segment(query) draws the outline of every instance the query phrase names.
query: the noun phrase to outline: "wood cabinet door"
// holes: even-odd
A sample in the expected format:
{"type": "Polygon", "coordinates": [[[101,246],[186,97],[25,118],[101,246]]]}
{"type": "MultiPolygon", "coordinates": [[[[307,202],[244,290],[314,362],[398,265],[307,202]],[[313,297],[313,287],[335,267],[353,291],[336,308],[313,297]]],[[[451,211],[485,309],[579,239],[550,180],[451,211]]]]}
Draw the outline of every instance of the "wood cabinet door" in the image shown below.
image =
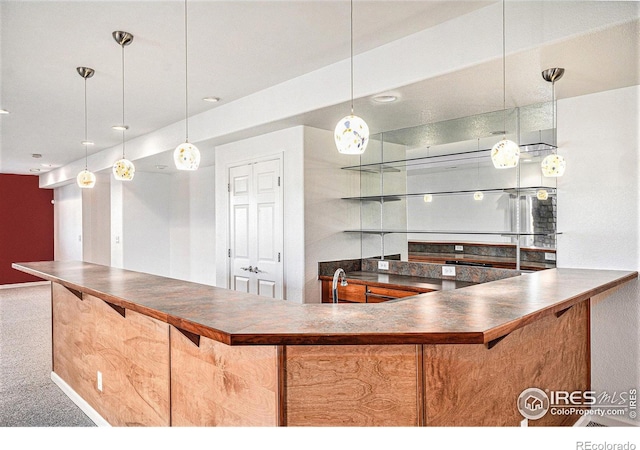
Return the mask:
{"type": "MultiPolygon", "coordinates": [[[[366,285],[349,284],[346,286],[338,286],[338,299],[339,303],[366,303],[366,285]]],[[[331,281],[322,281],[322,303],[333,303],[332,283],[331,281]]]]}

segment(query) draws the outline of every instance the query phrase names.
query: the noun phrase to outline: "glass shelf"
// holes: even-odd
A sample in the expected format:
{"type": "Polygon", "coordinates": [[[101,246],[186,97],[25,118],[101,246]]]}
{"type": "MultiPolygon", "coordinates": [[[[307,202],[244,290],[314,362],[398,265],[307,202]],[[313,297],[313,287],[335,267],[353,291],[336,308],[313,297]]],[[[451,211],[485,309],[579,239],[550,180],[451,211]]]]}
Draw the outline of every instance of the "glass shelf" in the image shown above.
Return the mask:
{"type": "MultiPolygon", "coordinates": [[[[446,167],[453,163],[460,164],[462,163],[475,164],[481,159],[490,161],[491,153],[491,149],[483,149],[478,150],[454,153],[396,160],[342,167],[343,170],[349,170],[368,173],[378,173],[399,172],[415,168],[433,168],[446,167]]],[[[525,158],[540,158],[552,153],[556,146],[541,142],[523,145],[520,145],[521,153],[521,160],[525,161],[525,158]]]]}
{"type": "Polygon", "coordinates": [[[345,230],[346,233],[355,233],[381,235],[392,234],[437,234],[460,235],[487,235],[508,237],[531,236],[543,236],[562,235],[562,232],[552,233],[519,232],[507,231],[463,231],[441,230],[414,230],[392,229],[358,229],[356,230],[345,230]]]}
{"type": "Polygon", "coordinates": [[[425,195],[441,196],[452,195],[465,195],[474,194],[475,192],[490,193],[506,193],[512,195],[516,195],[519,193],[535,193],[539,190],[543,189],[547,191],[549,195],[556,195],[556,188],[547,186],[534,186],[536,187],[504,188],[483,189],[452,191],[428,192],[401,194],[391,194],[355,197],[343,197],[342,200],[372,201],[385,202],[399,201],[404,198],[417,197],[422,197],[425,195]]]}

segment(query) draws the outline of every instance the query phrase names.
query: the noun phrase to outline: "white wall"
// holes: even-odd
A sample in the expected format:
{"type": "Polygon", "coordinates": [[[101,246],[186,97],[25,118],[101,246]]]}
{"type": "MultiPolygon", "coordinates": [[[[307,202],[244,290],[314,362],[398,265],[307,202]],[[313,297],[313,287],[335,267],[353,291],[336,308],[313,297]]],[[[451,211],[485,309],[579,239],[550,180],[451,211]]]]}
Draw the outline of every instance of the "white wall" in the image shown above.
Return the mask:
{"type": "Polygon", "coordinates": [[[283,165],[282,184],[284,191],[284,241],[282,254],[284,279],[284,298],[289,301],[304,302],[304,247],[305,243],[304,234],[304,127],[299,126],[216,147],[215,159],[216,261],[216,286],[228,288],[229,284],[228,275],[228,209],[229,199],[227,190],[229,165],[279,154],[283,154],[283,165]]]}
{"type": "Polygon", "coordinates": [[[215,222],[215,166],[198,168],[196,172],[180,172],[171,176],[170,246],[170,276],[176,278],[215,286],[216,281],[215,258],[216,245],[215,222]]]}
{"type": "MultiPolygon", "coordinates": [[[[639,160],[640,86],[626,88],[558,101],[558,127],[559,151],[567,160],[566,174],[558,181],[558,229],[563,233],[558,242],[558,266],[601,269],[638,270],[640,265],[639,191],[640,187],[639,160]]],[[[592,359],[592,389],[600,391],[624,391],[640,387],[640,294],[636,280],[607,299],[592,306],[591,317],[592,359]]]]}
{"type": "Polygon", "coordinates": [[[357,259],[361,257],[360,234],[345,233],[344,230],[360,228],[360,217],[358,203],[354,201],[345,201],[340,198],[350,196],[359,196],[359,172],[340,169],[342,167],[357,163],[357,157],[339,154],[336,148],[332,132],[308,127],[304,127],[304,289],[304,303],[319,303],[321,299],[321,285],[318,279],[318,262],[345,259],[357,259]]]}
{"type": "Polygon", "coordinates": [[[130,182],[122,182],[123,196],[121,245],[123,249],[123,268],[130,270],[138,271],[165,276],[170,276],[170,211],[171,198],[170,185],[171,175],[148,173],[136,173],[134,180],[130,182]]]}
{"type": "Polygon", "coordinates": [[[82,201],[83,257],[83,261],[105,265],[110,265],[111,261],[111,216],[110,212],[111,208],[111,188],[109,178],[107,174],[98,174],[96,185],[91,189],[81,189],[82,201]]]}
{"type": "Polygon", "coordinates": [[[75,260],[80,261],[83,259],[83,249],[82,236],[83,232],[82,223],[82,214],[83,214],[81,189],[75,183],[54,189],[54,260],[63,261],[75,260]]]}

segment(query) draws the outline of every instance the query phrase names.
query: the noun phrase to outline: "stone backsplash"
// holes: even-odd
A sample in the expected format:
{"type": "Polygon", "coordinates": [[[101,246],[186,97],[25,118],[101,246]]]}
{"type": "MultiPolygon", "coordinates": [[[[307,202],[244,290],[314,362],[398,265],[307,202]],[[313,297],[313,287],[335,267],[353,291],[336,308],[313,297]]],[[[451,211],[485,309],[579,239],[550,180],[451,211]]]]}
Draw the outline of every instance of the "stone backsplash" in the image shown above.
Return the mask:
{"type": "Polygon", "coordinates": [[[463,281],[477,283],[482,283],[521,275],[522,271],[507,269],[489,268],[473,266],[455,265],[456,275],[455,277],[442,276],[442,269],[443,265],[437,264],[418,262],[407,262],[394,259],[385,259],[389,264],[389,270],[378,270],[378,266],[379,258],[371,258],[367,259],[354,259],[320,262],[318,264],[318,276],[323,276],[332,277],[337,269],[341,268],[347,272],[356,272],[361,271],[439,279],[445,279],[463,281]]]}

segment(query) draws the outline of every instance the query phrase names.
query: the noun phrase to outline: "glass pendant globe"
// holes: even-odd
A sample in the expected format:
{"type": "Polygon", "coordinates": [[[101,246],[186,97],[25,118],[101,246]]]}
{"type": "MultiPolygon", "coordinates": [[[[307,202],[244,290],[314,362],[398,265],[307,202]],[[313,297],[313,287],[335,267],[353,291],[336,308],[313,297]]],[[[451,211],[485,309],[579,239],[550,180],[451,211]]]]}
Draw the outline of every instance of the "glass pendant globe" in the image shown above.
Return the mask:
{"type": "Polygon", "coordinates": [[[77,183],[80,188],[94,188],[96,181],[96,175],[86,169],[82,171],[77,175],[77,183]]]}
{"type": "Polygon", "coordinates": [[[187,142],[186,142],[179,145],[174,152],[174,162],[177,169],[193,171],[198,169],[201,157],[198,148],[187,142]]]}
{"type": "Polygon", "coordinates": [[[536,195],[538,200],[539,200],[543,201],[548,199],[548,194],[547,190],[543,189],[539,189],[541,190],[538,190],[536,195]]]}
{"type": "Polygon", "coordinates": [[[482,192],[480,191],[476,191],[473,196],[474,200],[478,201],[482,200],[484,196],[482,192]]]}
{"type": "Polygon", "coordinates": [[[564,174],[566,167],[566,162],[562,156],[555,154],[551,154],[546,157],[542,160],[541,166],[542,172],[545,177],[560,177],[564,174]]]}
{"type": "Polygon", "coordinates": [[[503,139],[494,145],[491,151],[491,158],[495,168],[502,169],[517,167],[519,161],[520,149],[516,143],[510,140],[503,139]]]}
{"type": "Polygon", "coordinates": [[[358,155],[364,153],[369,140],[369,128],[365,121],[359,117],[354,115],[350,115],[341,119],[336,126],[334,135],[336,147],[340,153],[347,154],[358,155]]]}
{"type": "Polygon", "coordinates": [[[135,167],[133,163],[127,159],[123,158],[115,162],[113,166],[113,174],[116,180],[123,181],[131,181],[134,177],[135,171],[135,167]]]}

